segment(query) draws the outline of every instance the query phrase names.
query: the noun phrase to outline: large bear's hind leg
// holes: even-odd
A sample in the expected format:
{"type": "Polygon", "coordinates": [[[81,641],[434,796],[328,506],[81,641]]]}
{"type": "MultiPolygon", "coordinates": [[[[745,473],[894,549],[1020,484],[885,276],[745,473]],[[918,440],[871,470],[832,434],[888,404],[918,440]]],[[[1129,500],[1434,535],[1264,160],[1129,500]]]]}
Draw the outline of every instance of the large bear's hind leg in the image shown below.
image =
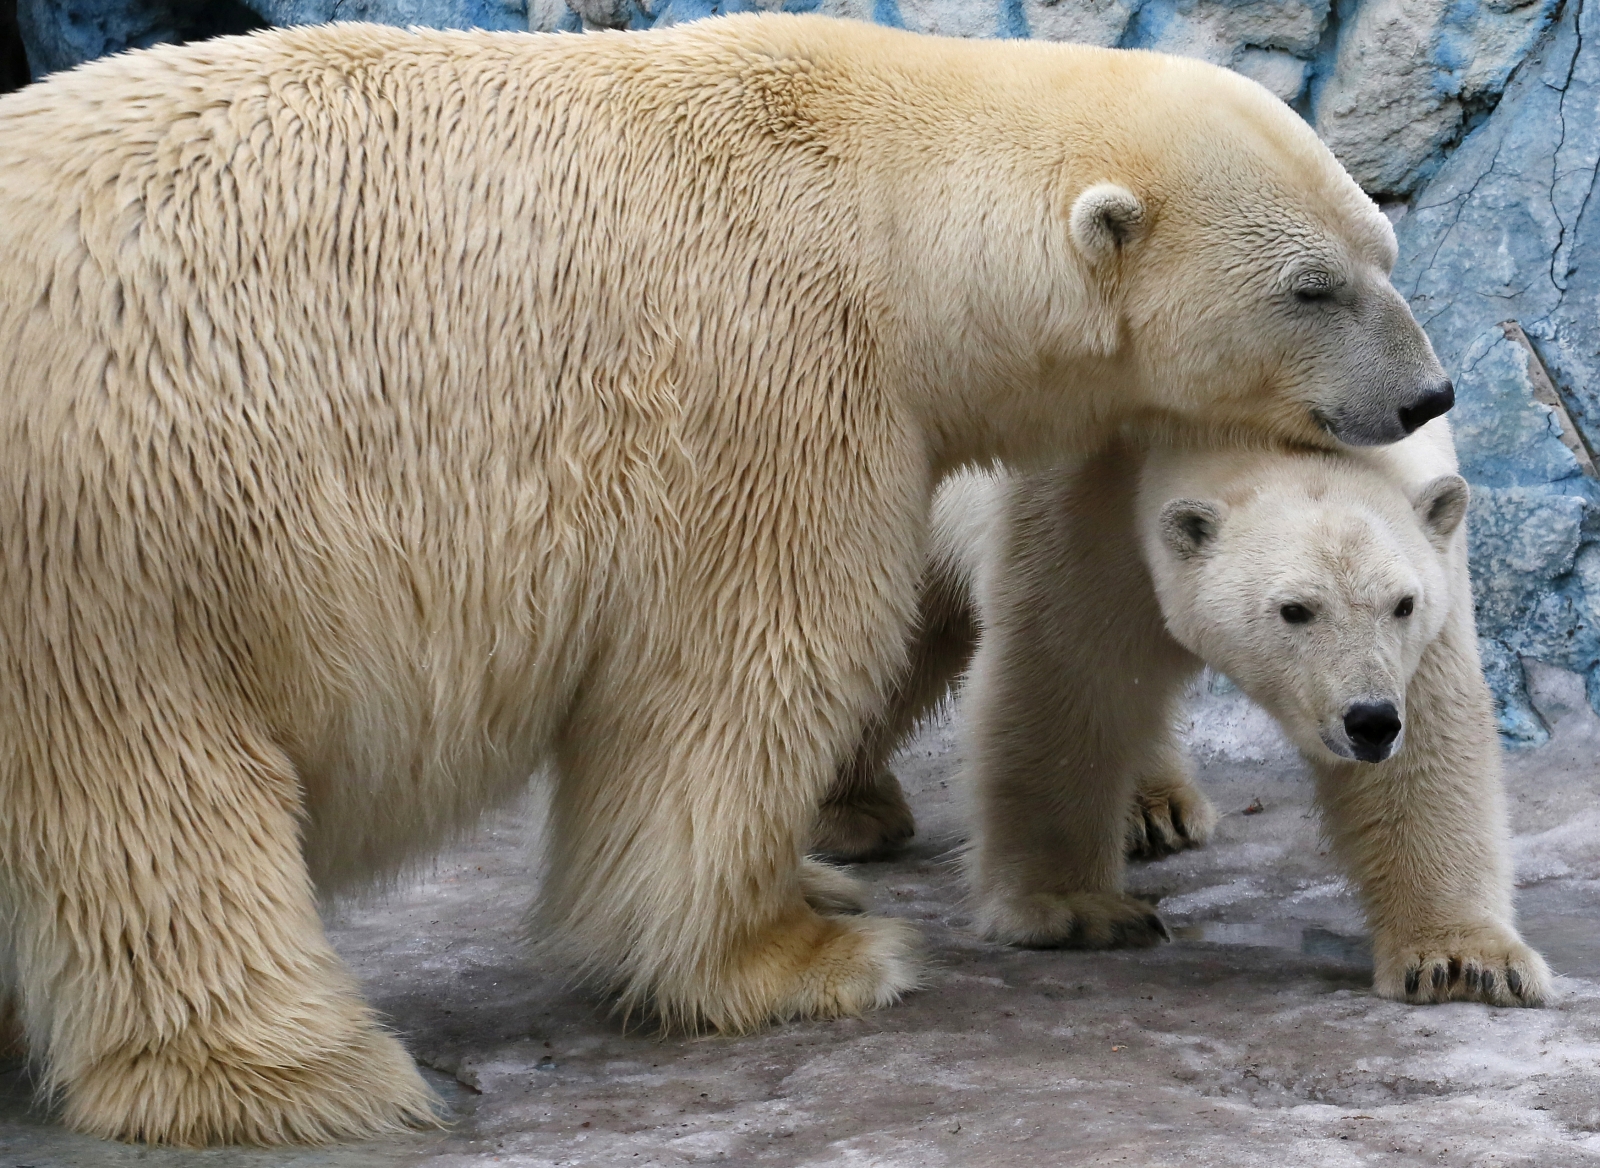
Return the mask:
{"type": "Polygon", "coordinates": [[[812,729],[783,725],[781,717],[759,715],[742,696],[706,677],[691,699],[669,693],[624,707],[597,695],[650,692],[650,684],[594,680],[558,745],[549,837],[549,866],[535,928],[620,993],[623,1010],[648,1010],[668,1029],[742,1032],[776,1019],[849,1015],[891,1003],[918,983],[910,926],[898,920],[818,913],[813,902],[835,913],[856,908],[860,892],[843,874],[802,863],[802,849],[828,772],[831,746],[812,729]]]}
{"type": "Polygon", "coordinates": [[[22,1020],[70,1125],[95,1136],[162,1144],[326,1142],[436,1122],[436,1101],[396,1039],[378,1024],[343,964],[325,941],[298,842],[298,788],[290,763],[264,736],[232,727],[201,698],[140,722],[127,714],[113,738],[91,711],[79,710],[77,723],[0,765],[7,777],[3,883],[9,897],[22,1020]]]}

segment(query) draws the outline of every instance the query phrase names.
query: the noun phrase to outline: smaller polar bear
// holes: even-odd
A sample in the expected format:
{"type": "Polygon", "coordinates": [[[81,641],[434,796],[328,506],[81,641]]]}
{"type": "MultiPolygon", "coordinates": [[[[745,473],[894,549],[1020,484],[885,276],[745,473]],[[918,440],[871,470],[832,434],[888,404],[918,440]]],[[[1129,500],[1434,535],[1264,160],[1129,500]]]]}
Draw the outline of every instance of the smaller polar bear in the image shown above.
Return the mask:
{"type": "Polygon", "coordinates": [[[1477,655],[1463,521],[1469,495],[1442,420],[1392,448],[1345,454],[1196,450],[1143,459],[1123,448],[1056,470],[1013,476],[963,475],[940,494],[917,661],[925,673],[903,685],[895,709],[860,749],[825,806],[822,831],[844,824],[869,838],[875,811],[885,838],[910,825],[880,816],[900,792],[880,763],[894,737],[957,672],[976,625],[960,599],[972,588],[986,628],[971,669],[967,754],[978,822],[968,863],[982,931],[1014,945],[1094,948],[1158,943],[1167,931],[1148,905],[1122,891],[1126,851],[1156,853],[1205,841],[1216,815],[1196,788],[1174,726],[1183,688],[1209,662],[1275,716],[1312,767],[1327,834],[1361,894],[1373,935],[1378,992],[1413,1002],[1471,998],[1499,1005],[1540,1005],[1549,993],[1549,970],[1515,929],[1498,743],[1477,655]]]}

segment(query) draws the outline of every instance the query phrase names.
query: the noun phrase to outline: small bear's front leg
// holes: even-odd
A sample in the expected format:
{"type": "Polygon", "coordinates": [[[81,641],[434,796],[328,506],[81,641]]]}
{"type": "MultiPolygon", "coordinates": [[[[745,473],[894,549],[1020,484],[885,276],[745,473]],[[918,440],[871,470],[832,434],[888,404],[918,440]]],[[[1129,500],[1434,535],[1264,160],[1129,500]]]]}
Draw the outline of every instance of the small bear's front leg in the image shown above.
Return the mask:
{"type": "Polygon", "coordinates": [[[915,820],[900,783],[887,764],[919,724],[947,700],[977,647],[978,627],[971,590],[946,562],[930,559],[919,585],[917,621],[911,630],[907,666],[892,685],[879,714],[870,721],[853,756],[838,771],[819,808],[809,850],[837,861],[859,861],[886,858],[915,834],[915,820]]]}
{"type": "Polygon", "coordinates": [[[1408,688],[1404,746],[1382,764],[1317,762],[1318,798],[1337,853],[1345,861],[1364,901],[1373,938],[1376,990],[1385,997],[1417,1003],[1465,1000],[1500,1006],[1540,1006],[1550,998],[1552,977],[1543,959],[1521,939],[1515,927],[1507,823],[1497,738],[1490,699],[1478,660],[1469,602],[1459,604],[1442,633],[1427,649],[1408,688]]]}
{"type": "Polygon", "coordinates": [[[888,856],[915,834],[915,819],[896,776],[887,769],[874,746],[875,734],[859,748],[852,760],[840,769],[834,784],[820,805],[808,849],[815,854],[842,861],[866,861],[888,856]]]}
{"type": "Polygon", "coordinates": [[[1479,1001],[1496,1006],[1538,1007],[1546,1004],[1551,989],[1551,974],[1543,958],[1518,937],[1514,929],[1490,927],[1425,940],[1413,937],[1408,945],[1399,945],[1385,937],[1375,955],[1375,987],[1382,996],[1417,1003],[1453,1001],[1479,1001]]]}
{"type": "MultiPolygon", "coordinates": [[[[995,544],[996,563],[984,609],[985,630],[969,681],[967,765],[978,818],[968,864],[980,929],[992,939],[1025,946],[1097,948],[1151,945],[1168,937],[1151,906],[1123,892],[1129,813],[1140,777],[1186,773],[1173,733],[1174,706],[1199,664],[1168,635],[1135,535],[1133,507],[1138,461],[1125,451],[1110,451],[1081,467],[1019,476],[1011,482],[995,544]]],[[[1151,787],[1153,796],[1167,796],[1166,824],[1174,839],[1172,796],[1194,816],[1193,830],[1210,830],[1209,804],[1171,783],[1151,787]]]]}

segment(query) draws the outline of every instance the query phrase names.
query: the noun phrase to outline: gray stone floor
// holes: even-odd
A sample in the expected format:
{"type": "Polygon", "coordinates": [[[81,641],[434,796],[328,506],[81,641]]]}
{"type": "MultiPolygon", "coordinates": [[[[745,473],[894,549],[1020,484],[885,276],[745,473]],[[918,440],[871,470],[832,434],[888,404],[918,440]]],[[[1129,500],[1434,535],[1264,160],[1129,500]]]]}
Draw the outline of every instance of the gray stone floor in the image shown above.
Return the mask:
{"type": "Polygon", "coordinates": [[[1546,749],[1508,758],[1523,924],[1560,974],[1558,1002],[1543,1011],[1497,1011],[1466,1005],[1413,1008],[1373,998],[1361,924],[1348,891],[1320,845],[1306,778],[1265,717],[1235,696],[1204,694],[1195,702],[1192,738],[1206,787],[1225,815],[1213,847],[1135,869],[1136,888],[1159,899],[1178,940],[1155,951],[1092,954],[1011,951],[978,941],[968,929],[951,854],[964,833],[951,726],[930,727],[898,765],[920,817],[916,844],[898,861],[861,867],[878,910],[919,921],[933,966],[928,989],[863,1020],[781,1026],[749,1038],[664,1041],[622,1028],[603,1006],[524,957],[515,936],[534,876],[535,806],[498,817],[412,886],[329,916],[332,936],[448,1102],[455,1121],[447,1131],[327,1150],[175,1152],[109,1145],[64,1132],[33,1102],[24,1070],[0,1075],[0,1168],[213,1168],[431,1166],[799,1165],[909,1168],[1076,1165],[1170,1166],[1600,1165],[1600,728],[1571,675],[1540,670],[1534,688],[1557,737],[1546,749]]]}

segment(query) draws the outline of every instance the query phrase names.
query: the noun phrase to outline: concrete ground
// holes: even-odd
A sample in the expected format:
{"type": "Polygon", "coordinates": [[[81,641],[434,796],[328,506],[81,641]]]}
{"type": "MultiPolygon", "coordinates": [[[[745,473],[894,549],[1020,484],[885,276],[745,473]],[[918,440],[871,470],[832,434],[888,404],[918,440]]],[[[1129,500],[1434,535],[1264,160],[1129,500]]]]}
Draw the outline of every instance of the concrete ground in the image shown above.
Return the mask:
{"type": "Polygon", "coordinates": [[[933,963],[928,988],[866,1019],[780,1026],[748,1038],[661,1041],[623,1028],[601,1003],[564,985],[561,971],[530,964],[514,938],[533,878],[534,807],[498,817],[421,880],[389,897],[330,915],[330,934],[449,1103],[449,1130],[327,1150],[174,1152],[106,1144],[65,1132],[37,1105],[22,1067],[0,1076],[0,1168],[316,1168],[681,1165],[694,1164],[988,1168],[1102,1164],[1135,1166],[1600,1165],[1600,727],[1572,676],[1540,669],[1534,678],[1538,704],[1557,732],[1551,746],[1507,759],[1524,930],[1561,975],[1552,1008],[1506,1012],[1473,1005],[1410,1007],[1373,998],[1359,913],[1319,842],[1307,778],[1264,716],[1234,695],[1200,695],[1192,737],[1204,784],[1224,815],[1212,847],[1134,869],[1135,889],[1156,897],[1177,941],[1152,952],[1020,952],[980,942],[968,929],[952,854],[964,835],[952,727],[930,727],[898,765],[919,817],[919,835],[903,859],[860,867],[878,911],[918,921],[933,963]]]}

